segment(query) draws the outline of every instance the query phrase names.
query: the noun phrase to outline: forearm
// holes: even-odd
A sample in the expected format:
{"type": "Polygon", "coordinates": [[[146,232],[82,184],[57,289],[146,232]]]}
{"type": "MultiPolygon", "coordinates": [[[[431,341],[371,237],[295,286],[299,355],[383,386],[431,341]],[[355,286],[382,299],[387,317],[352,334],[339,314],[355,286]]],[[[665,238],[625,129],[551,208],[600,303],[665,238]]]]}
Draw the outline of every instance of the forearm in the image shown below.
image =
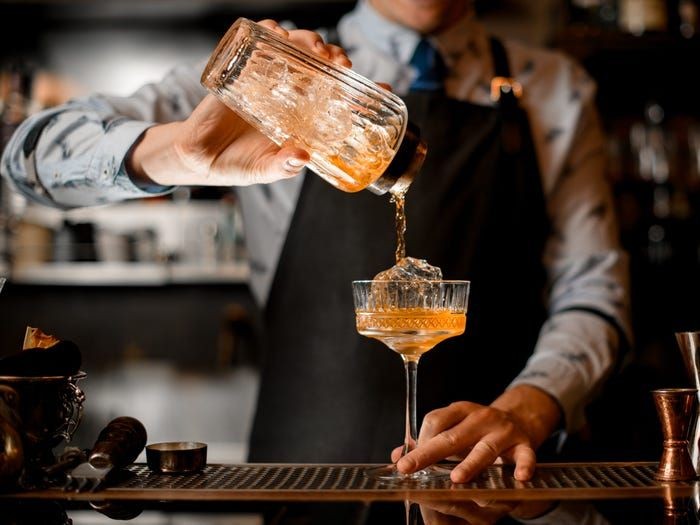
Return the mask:
{"type": "Polygon", "coordinates": [[[67,208],[100,204],[154,195],[133,184],[122,168],[121,164],[125,154],[150,123],[101,114],[94,99],[88,99],[34,115],[25,121],[15,133],[3,154],[2,167],[3,176],[11,180],[16,189],[29,198],[48,205],[67,208]]]}
{"type": "Polygon", "coordinates": [[[128,97],[93,95],[32,116],[20,126],[4,153],[1,167],[3,175],[24,195],[45,204],[67,208],[100,204],[165,193],[167,189],[158,188],[145,191],[141,185],[134,184],[123,164],[127,154],[144,132],[156,123],[176,122],[186,118],[206,94],[198,81],[202,64],[190,64],[174,68],[159,82],[144,86],[128,97]]]}

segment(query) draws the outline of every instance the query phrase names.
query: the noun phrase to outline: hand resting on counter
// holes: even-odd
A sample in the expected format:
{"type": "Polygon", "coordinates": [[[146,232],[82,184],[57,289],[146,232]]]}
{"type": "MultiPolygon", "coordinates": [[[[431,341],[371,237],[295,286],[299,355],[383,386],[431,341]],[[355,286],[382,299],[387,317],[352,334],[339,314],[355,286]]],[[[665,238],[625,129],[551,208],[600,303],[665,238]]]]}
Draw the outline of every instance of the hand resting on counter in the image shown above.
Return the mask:
{"type": "Polygon", "coordinates": [[[466,483],[484,469],[498,460],[515,464],[515,478],[520,481],[529,480],[534,473],[536,461],[535,451],[557,427],[562,417],[561,408],[553,398],[538,388],[527,385],[519,385],[507,390],[489,406],[463,401],[453,403],[446,407],[434,410],[425,416],[420,431],[417,446],[404,457],[400,458],[402,446],[392,451],[392,460],[397,461],[397,468],[404,473],[412,473],[440,461],[456,456],[461,460],[451,472],[451,480],[456,483],[466,483]]]}

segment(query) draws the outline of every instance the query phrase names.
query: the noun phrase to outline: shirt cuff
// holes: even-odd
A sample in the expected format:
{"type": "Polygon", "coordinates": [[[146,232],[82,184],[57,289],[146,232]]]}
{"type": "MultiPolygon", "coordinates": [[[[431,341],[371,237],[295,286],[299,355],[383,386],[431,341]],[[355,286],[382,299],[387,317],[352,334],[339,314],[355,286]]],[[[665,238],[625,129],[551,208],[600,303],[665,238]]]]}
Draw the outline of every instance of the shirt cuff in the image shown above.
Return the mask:
{"type": "Polygon", "coordinates": [[[102,151],[94,157],[96,164],[90,168],[99,174],[99,179],[103,179],[106,187],[114,186],[120,190],[121,198],[139,198],[166,194],[174,190],[173,186],[147,185],[137,184],[129,175],[125,166],[125,160],[129,152],[146,130],[155,124],[141,121],[129,121],[121,121],[118,125],[112,126],[103,139],[102,151]]]}
{"type": "Polygon", "coordinates": [[[175,187],[173,186],[163,186],[153,182],[149,183],[138,181],[130,176],[126,168],[124,160],[123,160],[117,173],[117,178],[126,178],[137,188],[149,195],[154,195],[152,196],[167,194],[171,192],[175,187]]]}
{"type": "Polygon", "coordinates": [[[552,397],[559,405],[562,411],[564,422],[563,426],[568,433],[583,427],[583,415],[579,408],[580,392],[584,386],[583,382],[577,378],[575,373],[565,364],[552,361],[543,358],[531,361],[525,369],[514,379],[509,388],[520,385],[527,385],[537,387],[552,397]]]}

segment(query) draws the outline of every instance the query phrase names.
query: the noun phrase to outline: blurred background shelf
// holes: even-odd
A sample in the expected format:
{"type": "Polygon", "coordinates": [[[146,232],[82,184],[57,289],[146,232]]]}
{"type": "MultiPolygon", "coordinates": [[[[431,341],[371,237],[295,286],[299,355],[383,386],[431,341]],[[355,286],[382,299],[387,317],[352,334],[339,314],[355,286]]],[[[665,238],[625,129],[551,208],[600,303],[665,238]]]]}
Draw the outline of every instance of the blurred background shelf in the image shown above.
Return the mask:
{"type": "Polygon", "coordinates": [[[246,283],[249,275],[249,266],[243,262],[210,267],[194,264],[176,264],[104,262],[82,262],[78,263],[48,263],[40,265],[17,268],[7,275],[16,284],[30,285],[83,286],[157,286],[171,284],[185,284],[246,283]]]}

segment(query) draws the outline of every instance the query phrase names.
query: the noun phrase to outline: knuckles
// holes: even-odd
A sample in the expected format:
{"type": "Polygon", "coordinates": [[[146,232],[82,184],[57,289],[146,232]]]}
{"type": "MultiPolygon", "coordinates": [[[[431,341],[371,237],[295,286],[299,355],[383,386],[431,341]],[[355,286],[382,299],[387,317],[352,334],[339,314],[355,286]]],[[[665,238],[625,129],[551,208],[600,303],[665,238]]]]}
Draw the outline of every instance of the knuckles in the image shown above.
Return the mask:
{"type": "Polygon", "coordinates": [[[433,430],[439,427],[442,418],[438,411],[433,411],[425,415],[422,423],[423,427],[429,430],[433,430]]]}
{"type": "Polygon", "coordinates": [[[462,411],[465,412],[469,409],[469,407],[473,405],[473,404],[467,401],[456,401],[449,404],[448,407],[449,409],[462,411]]]}
{"type": "Polygon", "coordinates": [[[509,435],[515,434],[520,432],[519,428],[513,421],[509,419],[505,419],[501,425],[502,433],[509,435]]]}
{"type": "Polygon", "coordinates": [[[460,436],[455,431],[451,430],[447,430],[440,433],[439,435],[442,440],[446,443],[450,450],[454,450],[456,448],[460,447],[460,436]]]}
{"type": "Polygon", "coordinates": [[[483,425],[490,424],[490,425],[503,422],[505,418],[505,414],[499,410],[495,409],[491,407],[483,407],[478,409],[471,414],[471,418],[477,423],[483,425]]]}

